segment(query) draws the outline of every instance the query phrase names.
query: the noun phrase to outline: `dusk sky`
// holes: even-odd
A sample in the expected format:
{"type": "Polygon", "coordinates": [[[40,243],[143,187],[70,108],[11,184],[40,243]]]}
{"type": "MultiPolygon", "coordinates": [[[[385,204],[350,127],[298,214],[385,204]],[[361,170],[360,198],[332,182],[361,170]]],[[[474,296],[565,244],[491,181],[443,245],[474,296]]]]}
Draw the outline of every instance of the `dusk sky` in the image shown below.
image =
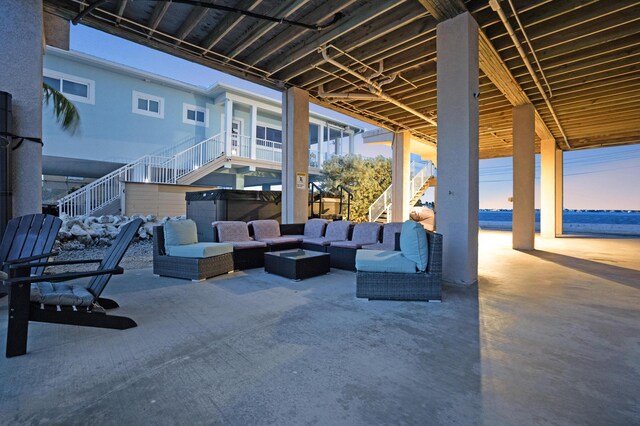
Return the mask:
{"type": "MultiPolygon", "coordinates": [[[[620,147],[564,152],[564,207],[570,209],[617,209],[640,210],[640,144],[620,147]]],[[[256,84],[216,71],[84,26],[71,26],[71,49],[192,84],[207,87],[217,82],[230,84],[257,93],[279,99],[281,93],[256,84]]],[[[480,208],[512,208],[507,200],[512,194],[512,158],[481,160],[480,165],[480,208]]],[[[311,104],[311,109],[315,111],[370,130],[375,126],[311,104]]],[[[356,148],[357,153],[369,156],[381,154],[391,156],[391,148],[379,146],[365,146],[358,138],[356,148]]],[[[539,156],[536,156],[536,207],[539,207],[539,156]]]]}

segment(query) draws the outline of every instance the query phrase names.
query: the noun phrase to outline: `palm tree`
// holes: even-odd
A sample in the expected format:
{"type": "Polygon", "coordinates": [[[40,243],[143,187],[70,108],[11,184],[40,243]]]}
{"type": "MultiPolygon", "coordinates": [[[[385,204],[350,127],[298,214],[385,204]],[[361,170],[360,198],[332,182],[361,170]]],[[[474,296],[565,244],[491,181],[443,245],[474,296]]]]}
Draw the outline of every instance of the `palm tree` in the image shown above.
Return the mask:
{"type": "Polygon", "coordinates": [[[73,103],[66,98],[62,93],[49,85],[43,82],[43,101],[45,105],[48,105],[51,99],[53,102],[53,112],[57,122],[58,122],[63,130],[68,131],[72,134],[76,132],[79,126],[80,118],[78,111],[73,103]]]}

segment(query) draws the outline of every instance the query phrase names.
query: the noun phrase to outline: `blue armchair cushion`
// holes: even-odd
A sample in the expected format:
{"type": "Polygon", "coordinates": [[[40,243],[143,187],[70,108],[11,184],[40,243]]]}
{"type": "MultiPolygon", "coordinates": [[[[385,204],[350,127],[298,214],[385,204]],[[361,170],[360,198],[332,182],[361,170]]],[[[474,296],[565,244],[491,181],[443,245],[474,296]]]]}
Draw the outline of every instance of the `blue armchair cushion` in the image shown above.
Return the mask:
{"type": "Polygon", "coordinates": [[[418,223],[410,220],[403,223],[400,238],[400,248],[403,256],[415,262],[417,265],[419,271],[425,271],[428,264],[428,243],[424,227],[418,223]]]}
{"type": "Polygon", "coordinates": [[[205,258],[212,257],[233,252],[233,245],[228,243],[216,243],[205,242],[199,243],[185,245],[167,246],[166,251],[167,255],[176,257],[197,258],[205,258]]]}
{"type": "Polygon", "coordinates": [[[167,251],[169,246],[175,246],[193,244],[198,242],[197,235],[197,228],[195,223],[193,220],[187,219],[188,220],[174,221],[167,221],[164,226],[165,244],[165,248],[167,251]]]}
{"type": "Polygon", "coordinates": [[[417,266],[415,262],[405,257],[402,253],[397,251],[375,250],[367,250],[361,249],[356,252],[356,258],[355,262],[357,271],[372,272],[414,273],[417,273],[417,266]]]}
{"type": "Polygon", "coordinates": [[[73,306],[90,306],[94,300],[94,296],[83,286],[63,283],[40,282],[40,283],[31,283],[30,298],[31,301],[48,305],[73,306]]]}

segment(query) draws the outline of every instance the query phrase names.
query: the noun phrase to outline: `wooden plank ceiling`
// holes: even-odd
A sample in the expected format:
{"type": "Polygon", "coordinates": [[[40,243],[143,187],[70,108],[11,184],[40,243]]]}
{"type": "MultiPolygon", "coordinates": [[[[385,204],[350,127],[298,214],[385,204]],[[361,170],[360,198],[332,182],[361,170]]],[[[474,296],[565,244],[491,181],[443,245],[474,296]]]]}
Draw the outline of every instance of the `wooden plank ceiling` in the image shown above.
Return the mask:
{"type": "MultiPolygon", "coordinates": [[[[557,117],[556,121],[532,78],[499,17],[486,0],[238,0],[211,0],[193,3],[146,0],[112,0],[99,2],[97,7],[81,19],[81,23],[276,89],[295,86],[308,90],[314,102],[391,130],[409,129],[415,137],[429,143],[436,141],[436,127],[419,116],[437,120],[436,97],[436,27],[439,22],[468,9],[480,25],[480,154],[483,159],[511,155],[511,107],[521,103],[532,102],[537,110],[536,139],[553,137],[559,147],[565,150],[640,143],[640,3],[632,0],[511,0],[540,63],[541,73],[507,0],[500,4],[533,66],[557,117]],[[355,98],[323,98],[317,92],[371,94],[368,84],[350,73],[327,62],[317,49],[325,45],[331,58],[380,84],[387,79],[381,88],[384,94],[409,107],[412,113],[387,100],[355,98]],[[234,8],[279,19],[272,21],[227,9],[234,8]],[[334,21],[324,29],[307,28],[296,24],[325,25],[334,21]],[[227,8],[223,10],[205,7],[207,2],[227,8]]],[[[72,20],[96,0],[44,0],[45,10],[72,20]]]]}

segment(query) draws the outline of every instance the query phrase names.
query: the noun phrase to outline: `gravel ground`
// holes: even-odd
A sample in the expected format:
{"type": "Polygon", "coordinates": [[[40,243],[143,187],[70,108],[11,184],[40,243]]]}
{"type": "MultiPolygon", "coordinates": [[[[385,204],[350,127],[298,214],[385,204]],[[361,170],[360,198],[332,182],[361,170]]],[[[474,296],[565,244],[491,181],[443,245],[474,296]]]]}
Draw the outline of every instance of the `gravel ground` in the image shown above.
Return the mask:
{"type": "MultiPolygon", "coordinates": [[[[120,264],[126,270],[148,268],[152,267],[152,250],[153,244],[151,240],[141,240],[131,244],[120,264]]],[[[54,259],[59,261],[88,259],[102,259],[109,247],[93,247],[80,250],[61,250],[59,255],[54,259]]],[[[83,265],[57,266],[47,268],[46,273],[58,273],[72,271],[92,270],[97,268],[96,264],[83,265]]]]}

